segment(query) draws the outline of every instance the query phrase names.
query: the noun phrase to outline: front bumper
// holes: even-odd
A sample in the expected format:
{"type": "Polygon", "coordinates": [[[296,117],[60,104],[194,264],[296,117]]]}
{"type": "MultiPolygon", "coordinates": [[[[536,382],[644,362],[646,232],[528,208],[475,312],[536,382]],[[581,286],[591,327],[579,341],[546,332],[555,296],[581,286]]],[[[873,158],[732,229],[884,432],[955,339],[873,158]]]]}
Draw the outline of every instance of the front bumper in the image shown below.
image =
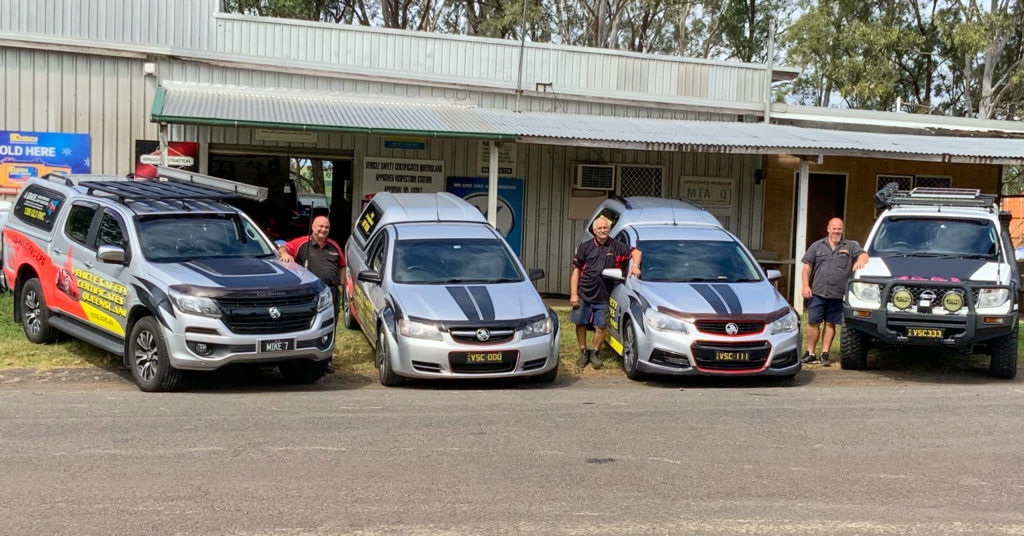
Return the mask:
{"type": "Polygon", "coordinates": [[[844,305],[844,322],[848,328],[854,328],[870,337],[884,342],[920,346],[962,348],[1010,333],[1017,323],[1017,313],[980,315],[974,312],[961,316],[891,313],[884,309],[870,309],[852,308],[848,303],[844,305]],[[933,329],[942,330],[942,336],[933,338],[913,337],[907,335],[910,328],[933,329]]]}
{"type": "Polygon", "coordinates": [[[648,329],[641,331],[639,326],[634,325],[637,341],[639,371],[652,374],[683,376],[693,375],[714,376],[792,376],[800,370],[799,354],[802,339],[800,330],[774,335],[767,335],[767,327],[760,333],[739,336],[717,335],[700,332],[686,334],[648,329]],[[750,359],[716,359],[716,356],[733,357],[746,357],[750,359]]]}
{"type": "Polygon", "coordinates": [[[174,318],[163,314],[164,326],[169,326],[171,330],[164,332],[170,362],[175,368],[187,370],[211,370],[233,363],[272,363],[301,358],[317,361],[330,359],[333,352],[335,340],[335,326],[333,310],[329,307],[314,317],[309,328],[301,331],[260,335],[243,335],[232,333],[220,319],[179,313],[174,318]],[[285,350],[273,350],[262,348],[264,341],[290,341],[290,348],[285,350]]]}
{"type": "Polygon", "coordinates": [[[558,344],[560,332],[556,327],[553,333],[523,340],[522,333],[518,329],[510,341],[493,344],[469,344],[455,341],[448,332],[441,333],[443,340],[439,341],[422,339],[398,335],[397,339],[389,334],[386,339],[390,346],[393,371],[402,377],[431,379],[444,378],[454,379],[463,378],[502,378],[535,376],[549,372],[558,366],[558,344]],[[507,352],[516,352],[515,361],[508,366],[503,366],[497,371],[468,371],[465,366],[460,367],[451,355],[455,353],[493,354],[507,352]]]}

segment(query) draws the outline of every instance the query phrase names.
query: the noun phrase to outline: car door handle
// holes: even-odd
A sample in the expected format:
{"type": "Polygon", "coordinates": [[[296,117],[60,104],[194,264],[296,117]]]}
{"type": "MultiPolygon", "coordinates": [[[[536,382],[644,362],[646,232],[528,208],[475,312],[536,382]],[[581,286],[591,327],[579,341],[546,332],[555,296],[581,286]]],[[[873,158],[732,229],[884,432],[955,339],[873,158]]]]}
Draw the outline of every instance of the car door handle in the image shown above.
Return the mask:
{"type": "Polygon", "coordinates": [[[63,253],[63,251],[61,249],[55,248],[54,247],[53,252],[58,255],[64,254],[63,253]]]}
{"type": "Polygon", "coordinates": [[[88,268],[92,268],[93,267],[93,263],[86,261],[82,264],[88,268]]]}

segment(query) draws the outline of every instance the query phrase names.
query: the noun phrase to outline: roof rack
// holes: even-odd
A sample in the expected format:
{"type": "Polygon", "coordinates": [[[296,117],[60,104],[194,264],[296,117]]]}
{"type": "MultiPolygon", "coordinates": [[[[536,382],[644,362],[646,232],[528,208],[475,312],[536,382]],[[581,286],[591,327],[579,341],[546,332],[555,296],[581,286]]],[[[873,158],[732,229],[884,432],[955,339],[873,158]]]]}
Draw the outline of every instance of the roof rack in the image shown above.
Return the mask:
{"type": "Polygon", "coordinates": [[[875,206],[880,209],[902,206],[938,206],[983,208],[993,211],[997,197],[995,194],[982,194],[979,189],[957,188],[942,188],[920,187],[909,190],[899,190],[897,183],[893,182],[886,185],[874,195],[875,206]]]}
{"type": "Polygon", "coordinates": [[[267,200],[268,192],[267,187],[261,187],[180,169],[161,166],[157,166],[157,177],[177,182],[205,186],[219,191],[232,193],[236,197],[241,197],[261,202],[267,200]]]}
{"type": "Polygon", "coordinates": [[[79,186],[87,188],[87,193],[101,192],[114,195],[122,204],[130,201],[173,200],[220,200],[237,197],[236,193],[181,183],[148,179],[146,180],[88,181],[80,182],[79,186]]]}

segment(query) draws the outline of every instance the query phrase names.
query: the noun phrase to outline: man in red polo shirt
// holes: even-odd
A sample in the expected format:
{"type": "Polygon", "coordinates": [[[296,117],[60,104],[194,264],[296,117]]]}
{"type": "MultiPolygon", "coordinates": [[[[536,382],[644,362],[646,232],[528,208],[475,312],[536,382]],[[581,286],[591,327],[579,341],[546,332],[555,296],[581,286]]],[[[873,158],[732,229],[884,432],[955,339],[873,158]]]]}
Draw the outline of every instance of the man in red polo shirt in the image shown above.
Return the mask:
{"type": "Polygon", "coordinates": [[[338,318],[340,299],[345,276],[346,261],[342,248],[334,241],[328,238],[330,223],[326,216],[320,215],[313,219],[310,235],[296,238],[279,247],[282,262],[296,262],[302,265],[318,276],[325,285],[332,289],[335,318],[336,323],[338,318]]]}

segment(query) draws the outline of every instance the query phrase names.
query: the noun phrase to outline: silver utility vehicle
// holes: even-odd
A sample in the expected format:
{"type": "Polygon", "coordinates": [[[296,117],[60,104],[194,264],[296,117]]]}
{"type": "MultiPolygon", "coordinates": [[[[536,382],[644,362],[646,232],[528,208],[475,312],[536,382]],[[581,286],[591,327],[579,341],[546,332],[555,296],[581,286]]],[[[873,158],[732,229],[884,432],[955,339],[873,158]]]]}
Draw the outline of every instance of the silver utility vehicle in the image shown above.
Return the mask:
{"type": "Polygon", "coordinates": [[[966,352],[983,351],[991,355],[989,372],[992,377],[1008,379],[1016,377],[1018,356],[1019,275],[1008,227],[1010,213],[1000,213],[995,194],[983,194],[974,189],[922,188],[904,191],[893,182],[875,194],[876,205],[883,210],[864,245],[870,257],[867,265],[853,274],[844,303],[844,327],[841,334],[841,364],[844,369],[861,369],[867,367],[867,352],[872,345],[887,346],[900,345],[945,348],[966,352]]]}
{"type": "Polygon", "coordinates": [[[376,363],[382,385],[395,386],[407,378],[470,378],[531,377],[547,382],[555,381],[558,370],[559,325],[557,315],[545,306],[531,281],[545,277],[542,269],[525,270],[502,237],[489,225],[477,208],[453,194],[403,194],[377,193],[360,216],[346,246],[348,268],[344,323],[348,328],[360,327],[376,349],[376,363]]]}
{"type": "MultiPolygon", "coordinates": [[[[13,211],[3,229],[3,269],[15,295],[14,316],[32,343],[53,342],[58,330],[123,357],[140,389],[147,391],[166,391],[179,387],[183,370],[212,370],[231,363],[277,364],[285,378],[298,382],[313,382],[323,376],[334,345],[334,324],[331,294],[314,275],[295,263],[280,263],[273,244],[245,214],[224,201],[243,189],[255,189],[257,197],[266,190],[198,174],[186,174],[188,181],[138,180],[92,175],[52,175],[27,181],[15,201],[13,211]],[[200,186],[195,183],[216,184],[221,187],[200,186]]],[[[180,180],[182,171],[164,170],[180,180]]]]}
{"type": "Polygon", "coordinates": [[[797,314],[769,281],[782,275],[773,269],[766,275],[743,244],[723,227],[713,215],[699,207],[683,201],[647,197],[613,198],[602,203],[589,220],[588,229],[600,215],[612,221],[610,237],[642,250],[641,278],[622,278],[629,268],[605,270],[603,275],[619,281],[612,291],[607,325],[609,346],[622,355],[626,374],[630,379],[641,379],[645,373],[672,375],[743,375],[794,376],[801,368],[798,357],[801,338],[797,314]]]}

